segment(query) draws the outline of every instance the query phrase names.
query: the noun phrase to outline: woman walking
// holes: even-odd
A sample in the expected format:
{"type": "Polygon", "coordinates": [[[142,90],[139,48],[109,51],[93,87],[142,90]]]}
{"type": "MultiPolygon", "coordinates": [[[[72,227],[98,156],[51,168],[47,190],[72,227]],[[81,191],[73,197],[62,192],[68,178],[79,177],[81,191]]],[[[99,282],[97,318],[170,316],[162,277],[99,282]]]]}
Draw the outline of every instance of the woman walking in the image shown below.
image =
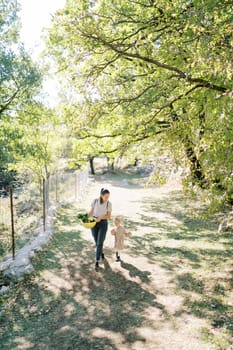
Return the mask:
{"type": "Polygon", "coordinates": [[[109,200],[110,194],[109,190],[102,188],[100,193],[100,197],[93,200],[91,204],[91,209],[89,213],[89,216],[93,216],[96,220],[96,226],[92,229],[92,233],[96,246],[96,258],[95,269],[98,270],[99,268],[99,264],[100,258],[104,259],[103,246],[103,245],[106,235],[108,227],[108,220],[111,216],[112,209],[112,205],[110,201],[109,200]]]}

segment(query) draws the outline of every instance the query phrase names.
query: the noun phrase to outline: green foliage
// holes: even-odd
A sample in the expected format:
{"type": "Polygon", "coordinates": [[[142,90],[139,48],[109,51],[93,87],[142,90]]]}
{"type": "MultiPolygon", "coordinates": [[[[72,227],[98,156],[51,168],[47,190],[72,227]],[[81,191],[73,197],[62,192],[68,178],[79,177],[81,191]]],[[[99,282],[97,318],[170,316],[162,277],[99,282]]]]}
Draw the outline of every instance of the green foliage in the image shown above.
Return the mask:
{"type": "Polygon", "coordinates": [[[81,213],[77,215],[77,220],[78,218],[81,222],[85,223],[88,223],[95,222],[95,219],[91,217],[89,217],[87,213],[81,213]]]}
{"type": "Polygon", "coordinates": [[[189,182],[214,191],[217,189],[225,193],[225,199],[232,200],[232,94],[232,10],[230,1],[172,1],[163,0],[158,3],[149,0],[137,1],[116,1],[100,0],[96,2],[69,0],[63,10],[58,11],[53,21],[48,44],[50,53],[54,56],[60,69],[65,73],[68,86],[79,94],[79,98],[75,100],[75,94],[70,110],[79,103],[82,107],[82,128],[80,124],[80,114],[76,115],[79,127],[74,134],[75,153],[79,150],[82,155],[111,152],[120,156],[126,152],[133,154],[135,147],[142,147],[141,152],[146,154],[149,143],[152,150],[159,143],[172,152],[178,163],[189,168],[189,182]]]}
{"type": "Polygon", "coordinates": [[[18,13],[19,7],[16,0],[7,1],[3,0],[0,4],[0,151],[0,181],[4,183],[14,180],[15,171],[24,173],[29,171],[35,175],[37,180],[41,180],[42,177],[47,177],[59,167],[58,160],[66,146],[65,127],[60,122],[59,115],[55,115],[55,112],[47,108],[37,101],[41,100],[39,96],[42,80],[42,69],[32,62],[29,54],[27,54],[19,40],[19,30],[20,26],[18,18],[18,13]]]}
{"type": "Polygon", "coordinates": [[[23,104],[27,103],[32,97],[41,83],[41,74],[28,55],[19,41],[18,33],[19,31],[19,24],[17,16],[18,6],[17,1],[13,0],[8,1],[2,0],[0,6],[0,68],[1,66],[0,75],[0,121],[7,117],[14,117],[23,104]]]}
{"type": "Polygon", "coordinates": [[[36,175],[37,179],[41,179],[43,177],[47,178],[53,173],[59,169],[58,159],[62,156],[62,152],[66,145],[66,131],[64,126],[60,125],[58,118],[54,111],[38,103],[35,103],[30,105],[18,114],[17,122],[18,129],[21,131],[22,135],[19,146],[15,155],[15,159],[17,160],[17,168],[23,171],[24,169],[31,170],[36,175]]]}
{"type": "Polygon", "coordinates": [[[13,0],[7,1],[3,0],[0,4],[0,150],[0,170],[2,167],[1,176],[1,180],[7,179],[11,173],[11,169],[15,167],[17,156],[21,149],[25,131],[24,126],[19,119],[19,114],[24,109],[26,105],[30,103],[38,92],[41,84],[41,73],[25,51],[22,45],[19,41],[19,23],[17,15],[19,7],[17,1],[13,0]]]}

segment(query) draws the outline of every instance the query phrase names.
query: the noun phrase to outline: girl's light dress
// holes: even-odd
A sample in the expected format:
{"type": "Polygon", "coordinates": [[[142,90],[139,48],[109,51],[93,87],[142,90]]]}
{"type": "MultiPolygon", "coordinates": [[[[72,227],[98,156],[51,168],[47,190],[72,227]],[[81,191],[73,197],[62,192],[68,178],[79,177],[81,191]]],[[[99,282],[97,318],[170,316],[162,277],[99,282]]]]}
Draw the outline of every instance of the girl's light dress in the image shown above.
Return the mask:
{"type": "Polygon", "coordinates": [[[127,231],[123,226],[118,226],[120,227],[115,227],[115,228],[111,230],[112,235],[116,236],[115,237],[115,242],[114,246],[116,251],[119,251],[124,249],[124,241],[125,237],[130,237],[132,235],[131,232],[127,231]]]}

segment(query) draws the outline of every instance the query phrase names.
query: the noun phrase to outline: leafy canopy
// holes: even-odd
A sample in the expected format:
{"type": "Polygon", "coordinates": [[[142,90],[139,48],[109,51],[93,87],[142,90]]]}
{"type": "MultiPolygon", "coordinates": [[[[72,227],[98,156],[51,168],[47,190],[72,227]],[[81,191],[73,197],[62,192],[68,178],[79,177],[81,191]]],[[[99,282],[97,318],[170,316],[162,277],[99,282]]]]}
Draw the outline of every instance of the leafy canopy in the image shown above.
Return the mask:
{"type": "Polygon", "coordinates": [[[81,152],[85,154],[85,147],[80,146],[89,136],[91,145],[93,139],[102,140],[99,152],[105,153],[107,145],[109,151],[119,150],[119,154],[147,140],[151,144],[159,142],[171,149],[175,158],[190,168],[190,183],[210,188],[223,193],[232,200],[232,170],[233,166],[232,153],[232,73],[233,69],[232,52],[232,2],[227,0],[223,1],[215,0],[206,1],[162,0],[158,2],[151,0],[127,1],[123,0],[107,1],[68,0],[64,9],[58,12],[53,21],[48,45],[51,54],[55,57],[60,70],[64,72],[68,83],[83,98],[81,102],[74,99],[71,110],[76,108],[77,123],[80,127],[80,111],[85,109],[85,118],[81,120],[87,126],[76,128],[75,137],[81,152]],[[112,135],[113,147],[106,142],[112,135]]]}

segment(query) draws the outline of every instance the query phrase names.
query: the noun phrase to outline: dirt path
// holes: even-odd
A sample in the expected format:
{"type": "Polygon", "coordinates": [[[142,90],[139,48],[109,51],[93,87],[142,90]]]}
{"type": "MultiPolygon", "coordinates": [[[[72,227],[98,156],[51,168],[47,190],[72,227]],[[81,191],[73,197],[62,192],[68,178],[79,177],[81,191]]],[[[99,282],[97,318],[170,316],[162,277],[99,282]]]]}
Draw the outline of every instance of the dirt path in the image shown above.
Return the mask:
{"type": "Polygon", "coordinates": [[[56,236],[51,245],[36,258],[37,274],[12,290],[10,295],[3,300],[3,306],[0,348],[4,350],[12,349],[75,350],[200,350],[231,349],[233,325],[232,292],[232,238],[230,234],[218,236],[216,232],[217,224],[197,217],[198,203],[187,201],[173,184],[161,188],[147,189],[140,185],[141,179],[136,177],[105,176],[93,182],[88,193],[82,203],[82,207],[87,209],[92,198],[97,195],[102,184],[110,189],[114,210],[113,215],[122,215],[125,224],[133,233],[122,256],[122,262],[118,263],[114,260],[112,236],[108,233],[105,248],[107,258],[99,273],[93,270],[94,249],[90,232],[79,227],[76,221],[77,206],[68,207],[61,210],[58,216],[56,236]]]}

